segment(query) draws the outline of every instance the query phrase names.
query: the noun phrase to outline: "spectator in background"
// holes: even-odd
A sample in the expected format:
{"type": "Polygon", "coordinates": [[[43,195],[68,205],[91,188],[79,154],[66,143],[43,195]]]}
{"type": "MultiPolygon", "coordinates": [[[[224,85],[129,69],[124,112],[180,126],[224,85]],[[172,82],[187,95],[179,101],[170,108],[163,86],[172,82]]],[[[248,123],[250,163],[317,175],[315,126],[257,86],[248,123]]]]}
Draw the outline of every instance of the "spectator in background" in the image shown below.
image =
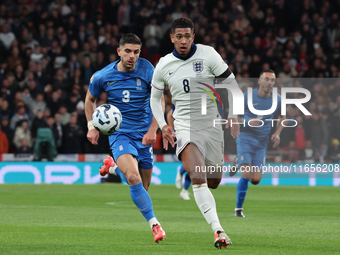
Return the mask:
{"type": "Polygon", "coordinates": [[[26,45],[26,47],[32,50],[33,52],[33,50],[35,47],[35,46],[39,45],[39,42],[34,39],[32,34],[31,33],[27,33],[24,39],[25,39],[26,45]]]}
{"type": "Polygon", "coordinates": [[[70,56],[69,66],[70,78],[73,78],[74,77],[74,73],[76,69],[80,69],[80,64],[77,59],[77,55],[74,53],[72,53],[70,54],[71,58],[70,56]]]}
{"type": "Polygon", "coordinates": [[[52,115],[54,116],[59,110],[60,106],[61,106],[62,102],[60,95],[56,90],[54,90],[51,95],[51,99],[50,97],[47,102],[47,106],[50,110],[52,115]]]}
{"type": "Polygon", "coordinates": [[[123,0],[121,4],[119,6],[117,14],[117,21],[118,27],[121,33],[127,33],[129,32],[130,20],[130,13],[131,7],[128,0],[123,0]]]}
{"type": "Polygon", "coordinates": [[[104,1],[104,16],[107,21],[111,24],[117,24],[117,16],[111,14],[117,14],[118,12],[119,5],[119,1],[117,0],[111,0],[109,1],[104,1]]]}
{"type": "Polygon", "coordinates": [[[296,162],[299,158],[299,153],[295,146],[295,141],[289,141],[289,142],[288,146],[282,148],[282,150],[283,158],[282,156],[283,161],[285,161],[289,163],[296,162]]]}
{"type": "Polygon", "coordinates": [[[12,111],[9,108],[9,104],[7,100],[2,100],[2,103],[0,105],[0,116],[2,116],[2,119],[6,119],[8,120],[10,119],[12,115],[12,111]]]}
{"type": "Polygon", "coordinates": [[[39,30],[35,36],[36,40],[38,41],[40,45],[43,45],[43,42],[47,35],[46,30],[46,25],[42,23],[40,23],[39,26],[38,30],[39,30]]]}
{"type": "Polygon", "coordinates": [[[62,49],[59,45],[58,47],[57,45],[54,57],[52,61],[53,61],[54,65],[54,69],[59,69],[63,67],[63,64],[67,62],[67,58],[62,51],[62,49]]]}
{"type": "Polygon", "coordinates": [[[23,102],[18,102],[16,105],[16,112],[11,119],[10,124],[10,128],[13,130],[15,130],[19,122],[24,120],[27,121],[29,127],[30,125],[30,118],[26,112],[23,102]]]}
{"type": "Polygon", "coordinates": [[[36,63],[40,63],[42,58],[43,58],[44,55],[43,54],[41,50],[42,50],[40,45],[36,45],[35,44],[34,49],[33,53],[30,55],[30,59],[36,63]]]}
{"type": "MultiPolygon", "coordinates": [[[[77,122],[80,127],[83,127],[87,125],[87,122],[84,110],[85,104],[84,106],[84,101],[79,101],[76,106],[76,110],[78,118],[77,117],[78,122],[77,122]]],[[[86,139],[87,141],[87,138],[86,139]]]]}
{"type": "Polygon", "coordinates": [[[54,117],[50,116],[49,118],[48,116],[46,123],[48,128],[49,127],[52,131],[52,132],[56,146],[57,146],[57,143],[59,139],[59,133],[57,128],[55,124],[54,117]]]}
{"type": "Polygon", "coordinates": [[[4,117],[2,117],[1,122],[1,129],[6,135],[8,139],[9,145],[9,151],[10,153],[13,147],[13,142],[14,132],[9,126],[9,119],[8,119],[4,117]]]}
{"type": "Polygon", "coordinates": [[[25,25],[23,21],[21,20],[19,15],[14,15],[13,17],[13,21],[10,25],[10,31],[14,33],[15,38],[18,39],[20,38],[20,34],[21,32],[25,27],[25,25]]]}
{"type": "Polygon", "coordinates": [[[77,110],[76,107],[78,103],[78,99],[77,94],[71,94],[68,100],[67,101],[67,108],[69,112],[75,112],[77,110]]]}
{"type": "Polygon", "coordinates": [[[109,64],[106,60],[105,62],[105,57],[103,53],[104,52],[99,51],[97,54],[97,58],[95,63],[93,64],[94,72],[95,72],[102,69],[103,68],[107,65],[109,64]]]}
{"type": "Polygon", "coordinates": [[[12,54],[8,56],[7,59],[8,70],[13,71],[14,71],[15,67],[19,64],[24,65],[24,60],[19,54],[20,52],[18,47],[13,47],[11,53],[12,54]]]}
{"type": "MultiPolygon", "coordinates": [[[[172,20],[171,14],[166,14],[165,20],[164,21],[161,25],[161,30],[163,34],[163,36],[167,37],[168,34],[167,33],[170,28],[171,28],[172,20]]],[[[194,10],[196,10],[195,14],[197,14],[198,10],[198,6],[197,8],[196,6],[194,10]]],[[[192,20],[194,19],[192,18],[191,18],[192,20]]],[[[169,39],[167,38],[166,38],[167,40],[169,39]]]]}
{"type": "MultiPolygon", "coordinates": [[[[0,57],[0,81],[4,80],[7,74],[7,63],[5,59],[5,58],[0,57]]],[[[1,42],[0,44],[0,51],[1,49],[1,42]]]]}
{"type": "Polygon", "coordinates": [[[154,54],[158,53],[158,50],[160,46],[160,42],[163,36],[163,34],[161,28],[157,23],[157,19],[155,18],[151,18],[151,20],[149,24],[144,28],[143,36],[146,42],[145,45],[147,47],[149,59],[151,59],[151,56],[154,54]]]}
{"type": "Polygon", "coordinates": [[[53,90],[59,90],[59,88],[62,92],[63,99],[67,98],[66,97],[67,89],[68,89],[68,85],[66,79],[65,79],[63,74],[63,70],[61,68],[56,71],[52,84],[53,90]]]}
{"type": "Polygon", "coordinates": [[[77,117],[76,115],[72,115],[69,120],[69,123],[66,124],[64,130],[64,134],[63,149],[64,153],[82,153],[82,139],[84,135],[84,131],[82,129],[77,123],[77,117]]]}
{"type": "Polygon", "coordinates": [[[298,150],[303,150],[305,147],[306,140],[305,137],[305,133],[303,125],[303,120],[302,116],[298,116],[296,119],[297,123],[298,123],[295,129],[295,148],[298,150]]]}
{"type": "Polygon", "coordinates": [[[84,65],[84,61],[86,57],[89,57],[91,61],[91,62],[95,62],[96,60],[96,54],[92,52],[90,52],[90,44],[87,42],[85,42],[83,47],[83,51],[80,52],[77,56],[78,61],[82,67],[84,65]]]}
{"type": "Polygon", "coordinates": [[[62,104],[59,109],[58,111],[59,115],[60,113],[61,119],[60,123],[63,125],[64,125],[68,124],[70,120],[70,116],[71,116],[67,109],[67,106],[64,104],[62,104]]]}
{"type": "Polygon", "coordinates": [[[329,149],[327,155],[327,159],[328,157],[331,161],[331,163],[338,163],[340,160],[340,143],[338,139],[334,138],[335,139],[332,139],[330,148],[329,149]]]}
{"type": "Polygon", "coordinates": [[[2,25],[2,29],[0,33],[0,41],[3,45],[6,50],[10,50],[10,48],[12,44],[13,41],[16,40],[14,33],[10,32],[9,29],[7,22],[2,25]]]}
{"type": "Polygon", "coordinates": [[[301,151],[300,152],[300,156],[299,154],[300,160],[301,160],[305,163],[314,163],[317,158],[318,155],[319,157],[319,154],[313,150],[312,146],[312,142],[309,140],[307,140],[306,143],[306,148],[301,151]]]}
{"type": "Polygon", "coordinates": [[[25,76],[23,66],[20,64],[18,64],[15,68],[14,74],[15,80],[19,85],[21,87],[23,87],[23,85],[25,82],[25,76]]]}
{"type": "Polygon", "coordinates": [[[90,80],[90,79],[92,76],[94,72],[93,71],[93,70],[90,58],[89,57],[85,57],[84,60],[82,71],[84,82],[85,84],[89,84],[90,80]]]}
{"type": "Polygon", "coordinates": [[[337,105],[338,108],[337,113],[337,117],[336,115],[333,119],[332,126],[332,138],[336,138],[337,139],[340,141],[340,105],[337,105]]]}
{"type": "Polygon", "coordinates": [[[248,19],[244,17],[244,11],[241,5],[239,9],[238,7],[237,18],[234,22],[234,29],[242,34],[242,35],[245,34],[246,30],[250,23],[248,19]]]}
{"type": "Polygon", "coordinates": [[[0,125],[0,154],[5,153],[9,153],[9,143],[6,133],[1,130],[1,123],[0,125]]]}
{"type": "Polygon", "coordinates": [[[30,146],[28,141],[24,138],[21,141],[21,146],[17,148],[17,150],[16,154],[31,154],[32,152],[32,147],[30,146]]]}
{"type": "Polygon", "coordinates": [[[44,118],[44,114],[43,111],[39,109],[37,112],[35,117],[32,122],[31,133],[32,137],[32,141],[34,142],[37,135],[37,131],[38,129],[43,127],[47,127],[47,124],[44,118]]]}
{"type": "Polygon", "coordinates": [[[63,134],[63,125],[61,123],[61,115],[58,113],[57,112],[54,116],[54,126],[55,128],[58,132],[58,140],[56,142],[56,146],[59,153],[61,153],[62,148],[63,134]]]}
{"type": "Polygon", "coordinates": [[[36,70],[34,74],[34,79],[40,84],[41,88],[45,87],[49,82],[50,78],[49,79],[49,74],[45,72],[43,72],[42,64],[41,63],[37,63],[36,66],[36,70]]]}
{"type": "Polygon", "coordinates": [[[49,109],[47,108],[43,111],[43,115],[46,122],[47,118],[51,116],[51,113],[49,109]]]}
{"type": "Polygon", "coordinates": [[[25,120],[19,122],[19,125],[15,130],[13,141],[14,146],[18,149],[20,148],[22,144],[22,140],[24,139],[26,140],[29,147],[33,146],[32,145],[31,131],[29,130],[28,126],[28,122],[25,120]]]}

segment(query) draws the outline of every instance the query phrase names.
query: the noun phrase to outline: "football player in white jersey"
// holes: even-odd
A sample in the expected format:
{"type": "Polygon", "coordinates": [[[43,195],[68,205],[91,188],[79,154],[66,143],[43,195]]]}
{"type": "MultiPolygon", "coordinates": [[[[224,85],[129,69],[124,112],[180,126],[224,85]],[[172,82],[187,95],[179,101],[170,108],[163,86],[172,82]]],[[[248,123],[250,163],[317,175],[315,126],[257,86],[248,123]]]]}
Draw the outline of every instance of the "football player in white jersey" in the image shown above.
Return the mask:
{"type": "MultiPolygon", "coordinates": [[[[201,111],[202,90],[211,95],[211,91],[216,92],[213,87],[215,78],[223,78],[225,84],[232,86],[238,86],[234,76],[219,54],[212,47],[193,43],[194,37],[194,23],[189,19],[184,17],[173,20],[170,37],[174,47],[173,52],[160,59],[153,74],[150,104],[154,115],[162,131],[164,148],[167,150],[169,142],[174,148],[175,142],[175,134],[173,130],[165,121],[160,100],[166,83],[168,84],[172,97],[172,103],[176,106],[173,114],[176,133],[177,145],[176,153],[191,177],[194,196],[196,202],[204,217],[214,232],[214,245],[218,248],[225,248],[232,243],[220,224],[216,209],[215,200],[209,188],[217,188],[221,180],[222,172],[206,173],[207,166],[223,166],[224,160],[224,140],[221,125],[213,126],[213,119],[221,118],[214,103],[213,96],[206,101],[206,107],[208,114],[202,116],[201,111]],[[204,85],[206,89],[202,88],[198,89],[200,84],[204,85]],[[198,82],[196,78],[200,78],[202,82],[198,82]]],[[[231,128],[231,134],[235,139],[239,134],[239,126],[233,124],[231,128]]],[[[229,114],[229,118],[235,123],[237,117],[229,114]]],[[[232,99],[229,95],[229,105],[232,104],[232,99]]]]}

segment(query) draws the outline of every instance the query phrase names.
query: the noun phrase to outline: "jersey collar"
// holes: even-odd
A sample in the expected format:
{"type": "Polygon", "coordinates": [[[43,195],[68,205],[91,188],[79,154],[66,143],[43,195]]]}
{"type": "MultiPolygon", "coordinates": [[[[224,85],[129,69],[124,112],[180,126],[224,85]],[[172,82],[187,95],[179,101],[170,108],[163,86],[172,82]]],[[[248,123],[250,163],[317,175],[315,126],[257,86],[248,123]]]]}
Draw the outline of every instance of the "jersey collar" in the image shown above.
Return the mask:
{"type": "Polygon", "coordinates": [[[176,50],[174,47],[173,54],[174,56],[182,60],[186,60],[193,56],[197,49],[197,46],[193,43],[192,43],[190,52],[189,53],[185,58],[182,58],[176,50]]]}

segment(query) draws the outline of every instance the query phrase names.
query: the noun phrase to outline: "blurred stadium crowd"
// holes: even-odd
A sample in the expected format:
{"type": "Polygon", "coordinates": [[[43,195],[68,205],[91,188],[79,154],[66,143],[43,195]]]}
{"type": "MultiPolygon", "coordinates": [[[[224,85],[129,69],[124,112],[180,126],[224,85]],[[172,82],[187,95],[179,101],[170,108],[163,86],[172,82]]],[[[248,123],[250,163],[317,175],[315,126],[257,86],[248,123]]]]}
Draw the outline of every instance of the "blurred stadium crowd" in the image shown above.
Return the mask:
{"type": "MultiPolygon", "coordinates": [[[[339,162],[340,145],[340,1],[336,0],[319,1],[307,0],[245,0],[183,0],[179,1],[165,0],[156,1],[144,0],[57,0],[53,1],[41,0],[3,0],[0,6],[0,109],[1,128],[0,135],[0,153],[31,153],[39,127],[51,127],[58,153],[108,153],[107,137],[101,136],[98,147],[91,146],[86,137],[87,128],[84,113],[84,100],[90,78],[95,71],[118,59],[116,51],[122,33],[131,32],[137,34],[143,41],[141,57],[148,58],[155,66],[160,57],[172,51],[173,47],[168,35],[172,20],[182,16],[190,17],[195,23],[195,42],[213,46],[228,64],[237,78],[256,78],[262,69],[272,68],[282,80],[278,80],[277,86],[303,86],[312,92],[312,98],[306,106],[313,116],[302,116],[298,109],[290,107],[287,118],[297,119],[299,125],[295,128],[285,128],[282,134],[280,148],[276,150],[268,149],[268,161],[295,162],[299,160],[333,162],[339,162]]],[[[225,131],[227,141],[231,141],[227,147],[225,153],[235,153],[235,145],[225,131]]],[[[171,98],[169,91],[165,91],[166,111],[171,110],[171,98]]],[[[163,153],[160,138],[154,146],[156,152],[163,153]]],[[[103,93],[98,103],[105,103],[107,99],[103,93]]]]}

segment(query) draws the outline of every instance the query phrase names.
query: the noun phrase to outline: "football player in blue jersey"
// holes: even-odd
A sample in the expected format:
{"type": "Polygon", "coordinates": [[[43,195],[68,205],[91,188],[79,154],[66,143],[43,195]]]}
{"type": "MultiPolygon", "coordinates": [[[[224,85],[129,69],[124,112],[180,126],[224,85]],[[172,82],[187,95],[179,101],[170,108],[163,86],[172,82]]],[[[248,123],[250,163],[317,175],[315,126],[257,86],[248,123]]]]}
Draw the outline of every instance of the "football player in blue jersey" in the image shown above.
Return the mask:
{"type": "MultiPolygon", "coordinates": [[[[253,185],[258,185],[262,178],[262,165],[265,164],[266,154],[268,144],[272,125],[275,114],[279,112],[281,108],[281,96],[277,94],[277,108],[272,114],[263,116],[256,115],[250,112],[247,102],[248,100],[248,94],[246,91],[244,94],[245,109],[243,118],[245,125],[240,127],[240,135],[236,139],[238,164],[240,167],[242,174],[237,186],[237,197],[236,206],[234,214],[235,217],[245,217],[243,213],[243,205],[248,188],[248,184],[249,180],[253,185]]],[[[253,89],[252,91],[253,103],[255,110],[267,110],[271,108],[273,102],[272,95],[272,89],[275,84],[276,76],[273,70],[268,69],[262,71],[258,80],[259,88],[253,89]]],[[[279,124],[271,138],[274,148],[278,146],[280,142],[280,134],[283,128],[282,124],[279,124]]],[[[285,116],[280,116],[279,123],[281,123],[285,118],[285,116]]],[[[237,172],[235,172],[230,174],[231,176],[237,172]]]]}
{"type": "Polygon", "coordinates": [[[148,222],[154,234],[154,242],[158,242],[166,238],[166,235],[160,224],[154,214],[151,199],[147,191],[151,181],[153,162],[153,152],[151,144],[155,142],[158,124],[153,117],[150,105],[151,82],[153,74],[154,68],[150,62],[144,59],[139,57],[142,45],[139,37],[134,34],[129,33],[124,35],[120,40],[117,52],[120,57],[119,60],[108,65],[101,70],[95,72],[91,79],[85,101],[85,111],[88,124],[88,129],[87,138],[92,144],[96,145],[99,137],[99,133],[93,126],[92,119],[92,115],[96,107],[96,100],[104,90],[108,96],[108,103],[115,105],[121,112],[123,121],[120,129],[108,137],[113,156],[104,160],[104,165],[100,170],[100,174],[104,175],[109,173],[118,175],[123,180],[129,184],[131,198],[148,222]]]}

